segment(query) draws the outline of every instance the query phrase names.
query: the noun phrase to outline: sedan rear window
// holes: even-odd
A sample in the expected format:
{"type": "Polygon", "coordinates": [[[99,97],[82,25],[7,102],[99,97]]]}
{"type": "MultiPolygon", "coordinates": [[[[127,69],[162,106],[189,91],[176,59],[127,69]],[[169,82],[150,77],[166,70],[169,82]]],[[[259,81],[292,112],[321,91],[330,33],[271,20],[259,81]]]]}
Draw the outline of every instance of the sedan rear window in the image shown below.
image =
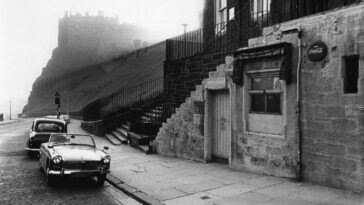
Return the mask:
{"type": "Polygon", "coordinates": [[[61,133],[65,132],[64,127],[62,124],[49,122],[41,122],[39,123],[38,123],[35,129],[36,132],[48,132],[57,133],[61,133]]]}

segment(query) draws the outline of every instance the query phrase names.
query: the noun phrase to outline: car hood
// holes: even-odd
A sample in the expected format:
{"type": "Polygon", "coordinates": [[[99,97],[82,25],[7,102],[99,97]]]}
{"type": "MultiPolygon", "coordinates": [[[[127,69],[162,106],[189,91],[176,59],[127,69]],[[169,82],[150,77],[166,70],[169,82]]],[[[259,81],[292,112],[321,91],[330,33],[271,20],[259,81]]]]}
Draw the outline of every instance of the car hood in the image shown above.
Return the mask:
{"type": "Polygon", "coordinates": [[[59,155],[63,157],[64,161],[98,161],[102,159],[105,155],[106,154],[101,151],[96,149],[96,148],[84,146],[56,146],[52,149],[54,149],[54,155],[59,155]]]}

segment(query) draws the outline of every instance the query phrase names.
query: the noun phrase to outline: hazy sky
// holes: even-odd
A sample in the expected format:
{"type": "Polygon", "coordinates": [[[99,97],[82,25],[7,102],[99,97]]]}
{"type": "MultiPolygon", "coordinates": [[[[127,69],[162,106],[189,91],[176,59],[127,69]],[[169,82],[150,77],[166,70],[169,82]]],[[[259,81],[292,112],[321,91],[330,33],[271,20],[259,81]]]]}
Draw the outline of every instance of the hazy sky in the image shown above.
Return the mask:
{"type": "Polygon", "coordinates": [[[86,11],[95,16],[99,10],[103,11],[105,16],[112,16],[119,15],[119,22],[135,23],[153,30],[162,39],[177,35],[183,33],[183,28],[181,24],[185,23],[189,24],[188,30],[198,28],[203,6],[203,0],[0,0],[0,113],[4,113],[8,116],[9,108],[9,102],[12,98],[14,112],[19,112],[29,96],[32,84],[36,78],[40,75],[42,69],[50,58],[52,50],[57,46],[58,24],[58,20],[64,16],[64,11],[71,11],[73,15],[79,12],[84,16],[86,11]]]}

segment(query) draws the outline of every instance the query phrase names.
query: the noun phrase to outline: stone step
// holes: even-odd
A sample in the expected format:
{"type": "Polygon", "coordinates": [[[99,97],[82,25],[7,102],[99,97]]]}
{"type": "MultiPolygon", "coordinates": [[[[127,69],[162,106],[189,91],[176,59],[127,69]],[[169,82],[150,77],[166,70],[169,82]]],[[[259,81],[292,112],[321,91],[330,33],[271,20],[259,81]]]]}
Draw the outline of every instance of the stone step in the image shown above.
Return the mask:
{"type": "Polygon", "coordinates": [[[152,140],[151,137],[150,137],[146,135],[142,135],[129,131],[128,134],[129,134],[128,136],[130,141],[130,145],[132,146],[143,145],[149,145],[151,140],[152,140]]]}
{"type": "Polygon", "coordinates": [[[121,127],[127,130],[130,130],[130,123],[126,123],[128,124],[122,124],[121,127]]]}
{"type": "Polygon", "coordinates": [[[105,134],[105,137],[114,145],[121,145],[121,141],[112,134],[107,134],[109,133],[105,134]]]}
{"type": "Polygon", "coordinates": [[[149,154],[150,152],[150,146],[146,145],[138,145],[134,147],[141,151],[145,153],[145,154],[149,154]]]}
{"type": "Polygon", "coordinates": [[[154,113],[148,112],[143,115],[145,116],[149,116],[156,117],[160,117],[162,113],[154,113]]]}
{"type": "Polygon", "coordinates": [[[119,133],[123,134],[126,139],[128,139],[128,130],[124,129],[126,128],[120,127],[116,129],[119,133]]]}
{"type": "Polygon", "coordinates": [[[123,135],[123,134],[118,131],[112,131],[112,133],[121,143],[126,144],[128,143],[128,141],[126,137],[124,136],[123,135]]]}

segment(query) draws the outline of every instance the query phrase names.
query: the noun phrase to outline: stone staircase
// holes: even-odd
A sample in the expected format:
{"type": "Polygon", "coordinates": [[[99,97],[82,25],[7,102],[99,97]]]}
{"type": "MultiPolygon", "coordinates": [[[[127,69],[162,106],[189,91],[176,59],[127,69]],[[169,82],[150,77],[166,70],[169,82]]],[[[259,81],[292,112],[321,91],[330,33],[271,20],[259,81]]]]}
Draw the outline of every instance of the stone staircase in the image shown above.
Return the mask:
{"type": "Polygon", "coordinates": [[[110,132],[112,133],[106,133],[105,136],[112,144],[116,145],[127,144],[129,143],[128,136],[128,132],[129,126],[126,124],[124,124],[112,131],[110,132]]]}
{"type": "Polygon", "coordinates": [[[163,112],[163,103],[154,107],[141,115],[134,123],[130,122],[123,124],[119,127],[109,133],[105,134],[105,136],[111,143],[115,145],[128,144],[133,147],[134,147],[147,154],[151,152],[150,146],[150,142],[155,139],[155,135],[147,134],[144,132],[148,131],[149,133],[153,129],[157,129],[154,127],[158,126],[156,122],[162,118],[163,112]],[[134,130],[132,132],[131,128],[134,130]],[[140,132],[140,134],[135,132],[140,132]]]}
{"type": "Polygon", "coordinates": [[[152,143],[153,151],[159,154],[201,161],[204,161],[204,116],[205,88],[214,90],[215,89],[227,88],[228,81],[232,82],[231,76],[232,76],[233,67],[231,57],[227,57],[230,58],[225,60],[226,64],[224,64],[217,66],[217,70],[209,73],[209,77],[204,79],[200,85],[196,85],[196,90],[191,92],[191,96],[186,98],[185,102],[180,105],[175,111],[160,128],[156,138],[152,143]]]}

